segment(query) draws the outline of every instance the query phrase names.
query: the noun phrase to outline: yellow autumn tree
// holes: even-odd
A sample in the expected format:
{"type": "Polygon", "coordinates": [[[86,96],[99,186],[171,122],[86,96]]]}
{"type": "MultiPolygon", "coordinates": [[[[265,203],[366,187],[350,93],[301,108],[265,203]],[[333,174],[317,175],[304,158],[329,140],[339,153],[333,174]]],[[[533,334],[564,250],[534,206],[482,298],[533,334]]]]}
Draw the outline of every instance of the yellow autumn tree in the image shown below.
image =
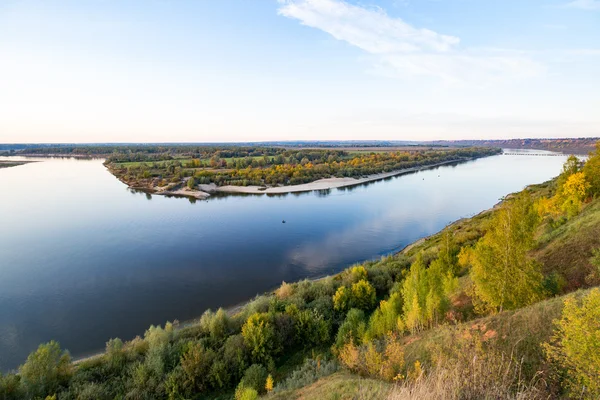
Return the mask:
{"type": "Polygon", "coordinates": [[[562,187],[562,201],[561,208],[569,218],[577,214],[579,211],[589,189],[590,185],[586,180],[585,172],[577,172],[569,176],[562,187]]]}
{"type": "Polygon", "coordinates": [[[271,374],[269,374],[266,380],[265,387],[265,388],[267,392],[271,392],[272,391],[274,386],[274,382],[271,374]]]}

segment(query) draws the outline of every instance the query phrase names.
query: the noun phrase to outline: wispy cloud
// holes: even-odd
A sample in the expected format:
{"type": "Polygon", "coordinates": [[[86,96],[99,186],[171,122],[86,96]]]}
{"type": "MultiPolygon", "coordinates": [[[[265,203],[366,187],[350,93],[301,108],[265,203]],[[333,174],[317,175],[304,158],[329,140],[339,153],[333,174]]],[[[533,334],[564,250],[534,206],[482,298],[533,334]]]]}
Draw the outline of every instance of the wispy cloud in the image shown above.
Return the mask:
{"type": "Polygon", "coordinates": [[[577,8],[587,10],[600,10],[600,0],[575,0],[565,4],[565,7],[572,8],[577,8]]]}
{"type": "Polygon", "coordinates": [[[359,48],[375,57],[374,71],[396,76],[433,76],[451,84],[464,83],[488,84],[500,80],[537,76],[544,72],[544,67],[522,52],[503,50],[470,49],[461,47],[459,38],[452,35],[441,34],[429,29],[417,28],[398,18],[392,18],[385,11],[378,7],[367,8],[350,4],[340,0],[280,0],[279,15],[298,20],[301,24],[324,31],[337,39],[359,48]]]}

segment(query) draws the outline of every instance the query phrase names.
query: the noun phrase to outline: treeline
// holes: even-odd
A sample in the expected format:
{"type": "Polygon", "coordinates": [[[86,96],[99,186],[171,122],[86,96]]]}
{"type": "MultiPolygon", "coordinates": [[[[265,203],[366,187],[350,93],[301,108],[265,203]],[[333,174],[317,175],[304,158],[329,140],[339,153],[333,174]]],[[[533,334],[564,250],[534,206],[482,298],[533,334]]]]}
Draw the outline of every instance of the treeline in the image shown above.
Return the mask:
{"type": "MultiPolygon", "coordinates": [[[[162,162],[144,162],[132,164],[126,164],[119,158],[112,157],[108,159],[108,164],[112,172],[132,186],[153,188],[167,185],[171,183],[180,183],[193,177],[193,184],[237,185],[242,186],[254,185],[261,186],[292,185],[306,183],[323,178],[336,177],[358,177],[451,161],[458,161],[500,153],[500,149],[478,148],[440,150],[424,150],[407,152],[351,153],[333,150],[292,150],[276,149],[271,153],[267,153],[270,149],[263,149],[264,154],[260,156],[251,156],[223,158],[225,154],[230,155],[221,151],[212,154],[209,159],[195,158],[184,160],[174,160],[162,162]]],[[[144,155],[144,160],[149,161],[148,157],[144,155]]],[[[130,161],[135,156],[129,156],[130,161]]]]}

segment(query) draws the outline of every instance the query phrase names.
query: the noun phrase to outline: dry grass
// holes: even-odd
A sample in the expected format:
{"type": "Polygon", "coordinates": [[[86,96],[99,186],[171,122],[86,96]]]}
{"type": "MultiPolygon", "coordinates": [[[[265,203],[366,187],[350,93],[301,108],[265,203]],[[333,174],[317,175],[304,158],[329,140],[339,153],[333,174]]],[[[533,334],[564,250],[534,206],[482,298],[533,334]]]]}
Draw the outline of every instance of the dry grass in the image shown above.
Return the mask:
{"type": "Polygon", "coordinates": [[[419,399],[442,400],[485,400],[490,399],[539,400],[553,398],[540,374],[528,381],[522,379],[522,366],[520,362],[500,353],[488,352],[482,355],[471,351],[458,359],[438,365],[429,373],[422,375],[413,381],[405,381],[397,385],[389,396],[387,400],[414,400],[419,399]]]}

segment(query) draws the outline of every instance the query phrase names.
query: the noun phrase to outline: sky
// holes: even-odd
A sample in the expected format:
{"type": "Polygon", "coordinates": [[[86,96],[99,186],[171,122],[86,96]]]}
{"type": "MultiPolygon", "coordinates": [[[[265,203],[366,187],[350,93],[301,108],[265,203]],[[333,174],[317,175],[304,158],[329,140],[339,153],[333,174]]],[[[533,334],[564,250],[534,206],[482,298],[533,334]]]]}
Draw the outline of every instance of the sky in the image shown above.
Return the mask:
{"type": "Polygon", "coordinates": [[[0,143],[73,142],[222,142],[288,140],[420,140],[534,137],[579,137],[600,136],[600,0],[178,0],[0,0],[0,143]]]}

